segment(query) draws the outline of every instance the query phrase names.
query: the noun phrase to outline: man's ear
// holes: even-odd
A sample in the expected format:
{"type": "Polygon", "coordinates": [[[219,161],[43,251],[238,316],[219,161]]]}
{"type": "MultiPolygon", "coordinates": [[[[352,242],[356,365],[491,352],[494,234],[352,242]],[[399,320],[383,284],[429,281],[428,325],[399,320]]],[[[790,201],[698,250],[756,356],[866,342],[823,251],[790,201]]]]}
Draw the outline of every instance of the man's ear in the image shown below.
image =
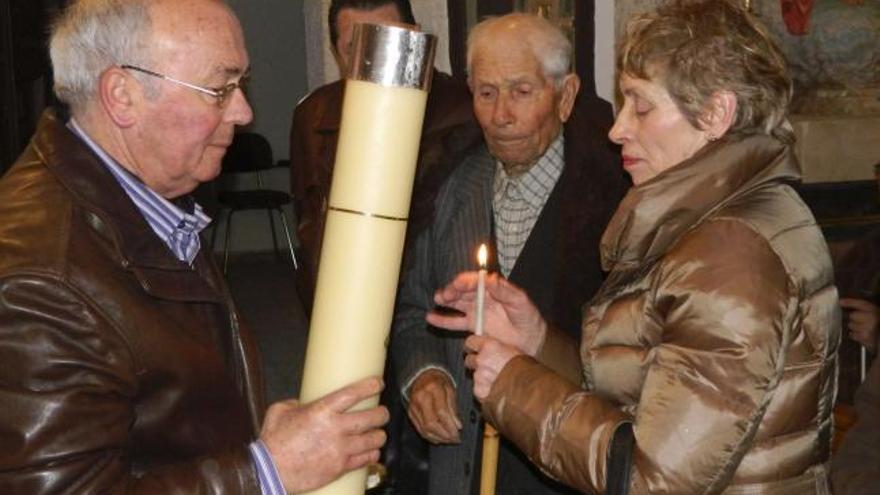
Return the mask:
{"type": "Polygon", "coordinates": [[[570,73],[563,77],[561,87],[559,90],[560,96],[557,110],[560,121],[564,123],[568,120],[572,112],[575,100],[577,96],[580,86],[580,79],[576,74],[570,73]]]}
{"type": "Polygon", "coordinates": [[[726,90],[722,90],[714,93],[710,100],[706,115],[704,120],[705,124],[705,130],[712,141],[723,136],[730,128],[736,119],[737,113],[737,99],[734,92],[726,90]]]}
{"type": "Polygon", "coordinates": [[[124,128],[132,126],[136,121],[137,102],[144,98],[142,88],[135,79],[123,69],[116,67],[111,67],[101,74],[98,81],[98,95],[101,105],[106,113],[117,126],[124,128]]]}

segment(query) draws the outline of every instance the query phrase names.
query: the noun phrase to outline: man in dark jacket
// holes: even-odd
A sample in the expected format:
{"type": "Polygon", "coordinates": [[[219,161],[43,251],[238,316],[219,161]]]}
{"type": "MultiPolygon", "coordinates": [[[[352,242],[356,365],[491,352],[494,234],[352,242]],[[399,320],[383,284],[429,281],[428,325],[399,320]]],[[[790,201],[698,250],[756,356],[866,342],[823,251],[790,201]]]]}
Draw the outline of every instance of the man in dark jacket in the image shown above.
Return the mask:
{"type": "Polygon", "coordinates": [[[381,380],[366,379],[303,407],[292,401],[272,405],[263,418],[262,385],[255,345],[235,310],[227,288],[209,253],[200,247],[199,233],[210,221],[188,195],[199,183],[215,178],[236,126],[250,122],[252,112],[239,86],[249,66],[241,29],[232,11],[219,0],[80,0],[71,3],[53,29],[50,46],[57,94],[70,107],[72,118],[65,120],[48,111],[29,146],[0,183],[0,493],[208,493],[245,494],[298,492],[318,488],[347,471],[377,460],[388,412],[380,407],[349,413],[351,406],[380,392],[381,380]]]}
{"type": "MultiPolygon", "coordinates": [[[[303,264],[297,276],[297,287],[304,309],[310,314],[314,294],[327,199],[330,188],[340,124],[344,86],[344,79],[317,88],[300,102],[294,110],[290,136],[291,188],[297,204],[298,224],[298,237],[303,255],[303,264]]],[[[409,0],[332,0],[328,16],[331,45],[341,73],[346,74],[349,62],[353,28],[356,23],[393,24],[416,24],[409,0]]],[[[422,137],[423,149],[427,149],[426,143],[439,141],[450,128],[472,120],[469,93],[466,86],[448,75],[434,70],[426,111],[422,137]]],[[[426,160],[422,154],[418,175],[424,176],[426,160]]]]}
{"type": "MultiPolygon", "coordinates": [[[[475,269],[478,244],[488,243],[494,256],[493,268],[525,289],[554,325],[575,332],[580,328],[580,305],[591,297],[602,281],[598,247],[602,232],[627,187],[619,161],[606,136],[610,123],[610,105],[584,94],[576,105],[580,79],[570,71],[571,47],[564,35],[547,21],[527,14],[513,14],[480,23],[468,40],[468,71],[475,115],[483,133],[470,147],[467,139],[449,139],[458,149],[450,149],[447,155],[464,157],[436,196],[432,222],[413,236],[408,251],[391,340],[392,358],[401,393],[408,399],[408,414],[422,436],[430,442],[430,495],[471,494],[479,479],[478,461],[480,432],[479,411],[471,395],[471,377],[464,372],[462,337],[429,328],[424,314],[433,307],[432,294],[461,271],[475,269]]],[[[514,447],[502,442],[496,493],[505,495],[570,493],[539,472],[514,447]]]]}

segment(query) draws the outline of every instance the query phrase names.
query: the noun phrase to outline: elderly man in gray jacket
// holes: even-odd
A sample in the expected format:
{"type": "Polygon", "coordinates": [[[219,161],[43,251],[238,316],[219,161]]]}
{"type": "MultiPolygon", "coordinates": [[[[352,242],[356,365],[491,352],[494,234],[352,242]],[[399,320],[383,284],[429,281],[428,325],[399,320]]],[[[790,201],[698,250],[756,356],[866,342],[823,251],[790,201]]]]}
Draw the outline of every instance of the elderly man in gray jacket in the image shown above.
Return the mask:
{"type": "MultiPolygon", "coordinates": [[[[435,198],[432,220],[410,240],[391,340],[392,361],[410,417],[418,432],[430,443],[430,495],[471,494],[478,482],[480,413],[471,395],[472,383],[463,366],[463,338],[428,327],[423,317],[433,307],[432,294],[460,271],[475,268],[478,244],[490,244],[491,267],[527,289],[534,300],[558,327],[577,333],[580,326],[580,306],[600,285],[602,276],[598,256],[598,239],[627,187],[618,158],[606,137],[610,121],[610,106],[589,94],[577,100],[580,81],[570,70],[571,46],[563,34],[549,22],[529,14],[512,14],[483,22],[473,29],[468,41],[468,67],[474,110],[482,132],[476,141],[448,150],[448,155],[463,157],[435,198]]],[[[500,457],[497,494],[548,494],[571,493],[539,472],[515,448],[503,442],[500,457]]]]}

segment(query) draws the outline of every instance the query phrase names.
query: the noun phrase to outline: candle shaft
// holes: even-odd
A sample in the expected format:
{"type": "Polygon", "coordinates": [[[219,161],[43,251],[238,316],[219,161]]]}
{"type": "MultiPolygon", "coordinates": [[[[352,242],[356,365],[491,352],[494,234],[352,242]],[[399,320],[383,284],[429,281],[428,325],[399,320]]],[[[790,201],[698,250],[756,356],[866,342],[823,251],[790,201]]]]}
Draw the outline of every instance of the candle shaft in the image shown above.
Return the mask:
{"type": "Polygon", "coordinates": [[[495,490],[497,479],[497,468],[499,453],[499,434],[495,428],[490,424],[486,423],[484,426],[484,433],[483,437],[480,488],[480,495],[495,495],[495,490]]]}
{"type": "Polygon", "coordinates": [[[476,318],[474,331],[475,335],[483,335],[484,315],[485,291],[485,281],[487,273],[486,269],[480,269],[478,273],[478,282],[476,298],[475,318],[476,318]]]}

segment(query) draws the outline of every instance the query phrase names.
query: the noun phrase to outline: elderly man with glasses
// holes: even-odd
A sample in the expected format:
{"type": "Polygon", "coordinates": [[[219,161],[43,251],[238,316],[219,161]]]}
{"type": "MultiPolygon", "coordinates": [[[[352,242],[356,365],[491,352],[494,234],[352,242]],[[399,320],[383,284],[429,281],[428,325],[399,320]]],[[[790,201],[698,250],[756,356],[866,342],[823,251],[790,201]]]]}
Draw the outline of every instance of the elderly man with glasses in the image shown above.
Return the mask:
{"type": "Polygon", "coordinates": [[[253,115],[241,88],[249,66],[240,25],[230,9],[219,0],[80,0],[71,2],[52,30],[50,46],[56,93],[70,109],[70,119],[49,110],[28,147],[0,184],[0,493],[279,493],[308,491],[378,459],[388,413],[382,406],[348,413],[351,406],[380,392],[381,380],[368,378],[303,407],[290,401],[263,410],[261,379],[255,345],[235,310],[227,288],[210,255],[200,244],[199,233],[210,220],[188,195],[199,184],[215,177],[236,125],[248,124],[253,115]]]}

